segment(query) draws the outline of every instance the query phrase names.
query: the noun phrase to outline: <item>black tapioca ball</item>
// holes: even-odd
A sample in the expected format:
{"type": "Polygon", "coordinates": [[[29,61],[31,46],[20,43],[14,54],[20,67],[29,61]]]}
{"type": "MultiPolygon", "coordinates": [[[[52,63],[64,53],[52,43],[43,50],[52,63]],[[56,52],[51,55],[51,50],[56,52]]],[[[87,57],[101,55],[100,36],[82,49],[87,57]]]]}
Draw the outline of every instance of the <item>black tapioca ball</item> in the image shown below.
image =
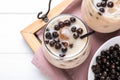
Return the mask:
{"type": "Polygon", "coordinates": [[[64,22],[60,21],[58,24],[59,27],[62,28],[65,26],[64,22]]]}
{"type": "Polygon", "coordinates": [[[52,39],[52,36],[50,32],[47,32],[45,35],[46,38],[48,39],[52,39]]]}
{"type": "Polygon", "coordinates": [[[56,38],[59,36],[58,32],[53,32],[52,35],[55,39],[56,38]]]}
{"type": "Polygon", "coordinates": [[[76,18],[75,17],[71,17],[70,20],[72,23],[76,22],[76,18]]]}
{"type": "Polygon", "coordinates": [[[72,32],[76,32],[76,26],[73,26],[71,29],[72,32]]]}
{"type": "Polygon", "coordinates": [[[61,48],[61,44],[60,43],[56,43],[55,45],[55,49],[60,49],[61,48]]]}
{"type": "Polygon", "coordinates": [[[82,34],[83,33],[83,29],[82,28],[78,28],[77,31],[78,34],[82,34]]]}
{"type": "Polygon", "coordinates": [[[70,26],[71,24],[72,23],[68,20],[65,20],[64,23],[66,26],[70,26]]]}
{"type": "Polygon", "coordinates": [[[54,29],[58,31],[59,29],[60,31],[60,26],[59,25],[55,25],[54,28],[54,29]]]}
{"type": "Polygon", "coordinates": [[[65,47],[60,50],[64,53],[66,53],[68,49],[65,47]]]}
{"type": "Polygon", "coordinates": [[[51,47],[54,47],[55,43],[54,39],[53,41],[49,41],[51,42],[49,43],[51,47]]]}
{"type": "Polygon", "coordinates": [[[108,1],[107,7],[111,8],[115,5],[114,4],[111,0],[109,3],[108,1]]]}

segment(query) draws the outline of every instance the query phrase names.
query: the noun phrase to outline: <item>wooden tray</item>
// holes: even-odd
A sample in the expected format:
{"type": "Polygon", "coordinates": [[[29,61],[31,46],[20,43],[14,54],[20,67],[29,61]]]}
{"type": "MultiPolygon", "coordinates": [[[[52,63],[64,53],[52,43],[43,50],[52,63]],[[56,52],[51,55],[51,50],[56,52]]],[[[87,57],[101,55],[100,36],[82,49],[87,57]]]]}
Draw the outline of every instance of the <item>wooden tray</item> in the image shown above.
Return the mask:
{"type": "MultiPolygon", "coordinates": [[[[38,20],[34,22],[30,25],[21,31],[21,33],[23,37],[33,51],[34,52],[35,52],[40,48],[41,44],[41,43],[37,37],[36,37],[35,33],[47,24],[45,22],[41,20],[38,20]]],[[[59,4],[50,11],[48,15],[48,18],[51,19],[56,16],[63,12],[65,8],[66,8],[75,0],[65,0],[59,4]]]]}

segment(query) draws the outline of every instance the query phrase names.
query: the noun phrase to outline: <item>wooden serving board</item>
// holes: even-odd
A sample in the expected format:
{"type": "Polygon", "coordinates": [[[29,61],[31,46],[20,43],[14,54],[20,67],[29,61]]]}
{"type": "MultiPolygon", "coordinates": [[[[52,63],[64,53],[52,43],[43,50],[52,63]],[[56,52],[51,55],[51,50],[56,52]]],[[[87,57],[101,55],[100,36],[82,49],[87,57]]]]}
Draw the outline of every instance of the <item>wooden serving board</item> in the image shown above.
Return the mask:
{"type": "MultiPolygon", "coordinates": [[[[21,33],[23,37],[33,51],[34,52],[35,52],[40,48],[41,44],[37,37],[36,38],[35,33],[47,24],[48,23],[46,23],[42,20],[38,20],[34,22],[30,25],[21,31],[21,33]]],[[[58,15],[64,11],[74,0],[65,0],[59,4],[50,11],[48,15],[49,20],[50,20],[54,17],[58,15]]]]}

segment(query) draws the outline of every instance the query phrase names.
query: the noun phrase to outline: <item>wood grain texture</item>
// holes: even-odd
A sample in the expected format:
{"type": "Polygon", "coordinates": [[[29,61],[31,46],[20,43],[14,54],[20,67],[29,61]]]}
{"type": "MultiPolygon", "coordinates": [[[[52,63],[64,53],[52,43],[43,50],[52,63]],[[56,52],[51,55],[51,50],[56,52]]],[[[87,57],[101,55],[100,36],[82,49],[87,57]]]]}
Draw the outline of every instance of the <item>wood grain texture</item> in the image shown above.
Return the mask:
{"type": "Polygon", "coordinates": [[[34,52],[36,52],[38,49],[39,48],[41,47],[41,44],[38,40],[34,34],[24,33],[22,33],[23,37],[27,43],[33,51],[34,52]]]}
{"type": "MultiPolygon", "coordinates": [[[[35,52],[39,49],[37,48],[40,48],[41,44],[37,38],[34,34],[44,26],[47,24],[45,22],[41,20],[38,20],[34,22],[30,25],[21,31],[21,33],[23,37],[30,47],[31,49],[32,47],[33,52],[35,52]]],[[[62,13],[67,7],[67,6],[71,4],[74,0],[65,0],[59,4],[50,11],[48,15],[49,20],[50,20],[54,17],[62,13]]]]}

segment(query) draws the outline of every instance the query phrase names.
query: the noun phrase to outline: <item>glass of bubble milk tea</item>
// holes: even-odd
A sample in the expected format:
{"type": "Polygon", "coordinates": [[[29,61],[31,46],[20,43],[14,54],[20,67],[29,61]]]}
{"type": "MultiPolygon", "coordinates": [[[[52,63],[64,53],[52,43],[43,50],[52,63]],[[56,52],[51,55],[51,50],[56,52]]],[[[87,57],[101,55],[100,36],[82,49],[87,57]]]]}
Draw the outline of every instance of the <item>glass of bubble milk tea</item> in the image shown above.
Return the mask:
{"type": "Polygon", "coordinates": [[[43,37],[42,46],[45,58],[53,65],[59,68],[68,69],[73,68],[79,65],[85,61],[89,54],[90,50],[89,37],[86,37],[82,39],[81,40],[80,36],[86,34],[88,32],[84,24],[80,19],[75,16],[68,14],[61,14],[50,21],[45,28],[45,29],[43,33],[43,37]]]}
{"type": "Polygon", "coordinates": [[[103,33],[108,33],[116,31],[120,29],[120,0],[83,0],[82,6],[81,8],[82,16],[84,20],[90,28],[91,28],[96,31],[103,33]]]}

